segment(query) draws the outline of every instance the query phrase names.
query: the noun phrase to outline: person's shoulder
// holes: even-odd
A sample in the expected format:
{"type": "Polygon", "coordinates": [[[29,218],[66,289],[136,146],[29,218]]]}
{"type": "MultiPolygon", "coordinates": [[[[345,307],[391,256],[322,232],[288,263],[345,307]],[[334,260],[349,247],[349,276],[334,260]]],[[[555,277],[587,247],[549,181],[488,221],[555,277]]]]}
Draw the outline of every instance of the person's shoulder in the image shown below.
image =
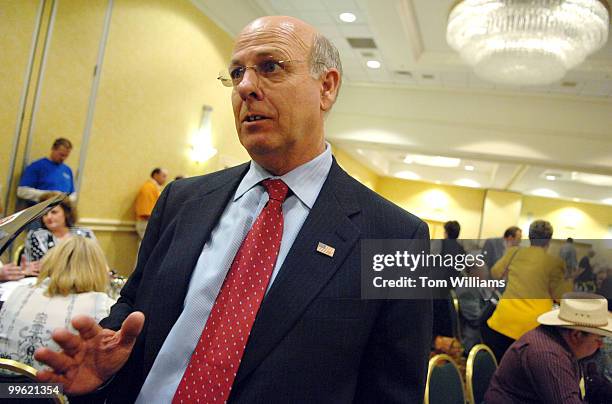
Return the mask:
{"type": "Polygon", "coordinates": [[[155,185],[153,183],[150,179],[148,179],[141,185],[140,190],[142,191],[146,191],[152,189],[156,189],[155,185]]]}
{"type": "Polygon", "coordinates": [[[553,255],[544,250],[542,251],[544,252],[543,256],[546,261],[549,265],[557,267],[561,267],[565,266],[565,262],[561,257],[553,255]]]}
{"type": "Polygon", "coordinates": [[[234,180],[239,180],[246,172],[249,166],[249,162],[240,165],[203,175],[185,178],[173,181],[167,185],[165,189],[172,194],[181,198],[185,198],[196,197],[225,185],[234,180]]]}
{"type": "Polygon", "coordinates": [[[52,233],[50,233],[50,231],[44,228],[39,228],[34,230],[30,230],[27,235],[28,238],[40,238],[45,237],[52,233]]]}
{"type": "Polygon", "coordinates": [[[72,234],[88,238],[94,238],[94,232],[90,229],[86,227],[76,226],[74,226],[69,229],[72,234]]]}
{"type": "Polygon", "coordinates": [[[48,158],[45,157],[32,161],[26,168],[27,169],[35,169],[39,168],[46,167],[49,165],[50,161],[48,158]]]}
{"type": "Polygon", "coordinates": [[[60,169],[66,172],[70,173],[71,176],[72,174],[72,170],[68,164],[61,162],[63,163],[59,164],[60,169]]]}
{"type": "Polygon", "coordinates": [[[519,341],[526,345],[528,350],[542,354],[550,354],[556,356],[566,356],[566,349],[561,341],[561,337],[555,328],[551,326],[540,325],[526,333],[517,341],[519,341]]]}

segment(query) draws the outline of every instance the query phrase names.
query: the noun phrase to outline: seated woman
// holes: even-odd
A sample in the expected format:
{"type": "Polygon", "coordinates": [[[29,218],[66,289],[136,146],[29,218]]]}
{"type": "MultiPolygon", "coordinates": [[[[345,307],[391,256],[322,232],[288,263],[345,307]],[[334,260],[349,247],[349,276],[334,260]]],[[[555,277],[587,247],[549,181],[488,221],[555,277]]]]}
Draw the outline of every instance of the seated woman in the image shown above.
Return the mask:
{"type": "MultiPolygon", "coordinates": [[[[28,262],[32,262],[40,260],[48,251],[59,243],[69,238],[74,235],[79,235],[88,238],[95,239],[93,232],[89,229],[75,226],[77,219],[76,211],[67,198],[42,217],[42,221],[43,227],[29,232],[26,238],[25,247],[25,254],[28,262]]],[[[41,202],[55,195],[50,192],[49,196],[41,198],[41,202]]]]}
{"type": "Polygon", "coordinates": [[[89,315],[99,320],[107,316],[114,301],[105,293],[109,285],[108,265],[102,251],[96,241],[79,236],[73,236],[50,251],[41,262],[41,270],[36,284],[19,286],[14,290],[0,310],[0,357],[18,361],[42,370],[43,365],[35,360],[33,356],[36,349],[43,346],[60,350],[51,337],[52,330],[61,327],[71,327],[70,320],[75,316],[81,314],[89,315]]]}

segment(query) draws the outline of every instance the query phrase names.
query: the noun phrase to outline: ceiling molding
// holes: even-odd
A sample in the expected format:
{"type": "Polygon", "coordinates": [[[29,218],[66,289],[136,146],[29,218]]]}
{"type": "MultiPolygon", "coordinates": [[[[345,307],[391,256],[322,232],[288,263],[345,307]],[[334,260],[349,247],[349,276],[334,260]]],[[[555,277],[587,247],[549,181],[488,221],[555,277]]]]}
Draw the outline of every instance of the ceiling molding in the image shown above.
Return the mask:
{"type": "Polygon", "coordinates": [[[425,50],[415,10],[411,0],[398,0],[396,4],[396,9],[407,40],[407,43],[411,51],[415,61],[419,62],[421,56],[425,50]]]}
{"type": "Polygon", "coordinates": [[[231,37],[236,37],[241,30],[250,22],[255,19],[269,14],[254,0],[190,0],[196,7],[211,19],[222,29],[228,33],[231,37]]]}
{"type": "Polygon", "coordinates": [[[524,164],[519,164],[516,168],[511,178],[508,182],[503,188],[504,191],[510,190],[511,187],[523,177],[529,168],[530,167],[524,164]]]}
{"type": "Polygon", "coordinates": [[[540,158],[495,154],[494,155],[483,152],[473,152],[449,148],[445,150],[437,148],[424,147],[420,145],[401,143],[384,143],[374,140],[366,140],[359,138],[353,138],[345,136],[329,135],[328,139],[332,144],[337,144],[341,147],[352,147],[381,150],[382,151],[392,149],[397,152],[415,153],[419,154],[440,155],[465,159],[470,159],[478,161],[495,162],[509,164],[532,166],[537,166],[552,169],[585,172],[606,175],[612,175],[612,167],[595,166],[587,163],[583,164],[573,164],[565,162],[560,163],[555,160],[540,158]]]}
{"type": "Polygon", "coordinates": [[[390,83],[356,82],[355,81],[342,85],[358,88],[372,88],[384,90],[409,90],[429,92],[455,93],[473,95],[484,95],[514,98],[534,98],[548,100],[559,100],[570,101],[580,103],[587,102],[605,104],[612,104],[612,99],[604,97],[577,95],[572,94],[554,93],[522,92],[520,89],[513,90],[509,87],[503,88],[468,88],[446,87],[422,86],[409,83],[390,83]]]}

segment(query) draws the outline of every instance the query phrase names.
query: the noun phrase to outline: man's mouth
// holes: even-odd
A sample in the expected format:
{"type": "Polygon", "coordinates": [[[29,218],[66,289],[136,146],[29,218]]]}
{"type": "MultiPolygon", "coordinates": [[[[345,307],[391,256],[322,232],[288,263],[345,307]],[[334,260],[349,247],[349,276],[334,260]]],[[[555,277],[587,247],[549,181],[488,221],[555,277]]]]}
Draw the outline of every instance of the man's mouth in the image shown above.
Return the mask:
{"type": "Polygon", "coordinates": [[[253,122],[265,119],[269,119],[265,116],[261,115],[248,115],[244,120],[244,122],[253,122]]]}

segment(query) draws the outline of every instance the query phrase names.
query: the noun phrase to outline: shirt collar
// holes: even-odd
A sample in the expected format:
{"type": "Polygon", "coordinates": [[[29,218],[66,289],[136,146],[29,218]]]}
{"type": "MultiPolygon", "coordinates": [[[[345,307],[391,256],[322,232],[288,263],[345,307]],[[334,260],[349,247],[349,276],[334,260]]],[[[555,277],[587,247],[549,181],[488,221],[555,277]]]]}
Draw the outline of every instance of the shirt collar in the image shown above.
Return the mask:
{"type": "Polygon", "coordinates": [[[273,175],[266,170],[255,161],[251,161],[249,169],[239,185],[234,196],[234,202],[241,198],[243,195],[262,181],[269,178],[279,178],[283,180],[294,194],[310,209],[311,209],[315,202],[332,165],[332,161],[331,146],[326,141],[325,146],[325,151],[318,156],[306,163],[279,177],[273,175]]]}

